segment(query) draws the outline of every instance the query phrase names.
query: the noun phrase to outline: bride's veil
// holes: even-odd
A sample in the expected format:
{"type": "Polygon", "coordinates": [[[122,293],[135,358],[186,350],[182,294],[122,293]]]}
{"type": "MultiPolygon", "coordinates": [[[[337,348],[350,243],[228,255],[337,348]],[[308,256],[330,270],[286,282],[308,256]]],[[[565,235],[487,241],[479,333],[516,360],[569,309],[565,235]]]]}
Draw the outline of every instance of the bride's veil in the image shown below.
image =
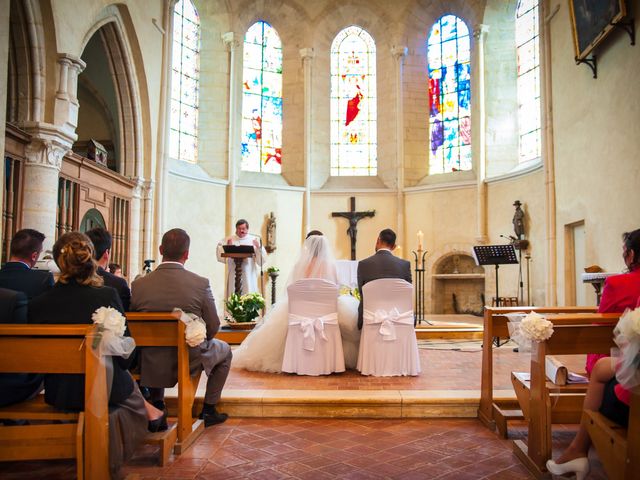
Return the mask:
{"type": "Polygon", "coordinates": [[[288,279],[287,286],[301,279],[308,278],[316,278],[328,280],[333,283],[337,283],[336,262],[326,237],[319,235],[313,235],[306,239],[300,252],[298,258],[288,279]]]}

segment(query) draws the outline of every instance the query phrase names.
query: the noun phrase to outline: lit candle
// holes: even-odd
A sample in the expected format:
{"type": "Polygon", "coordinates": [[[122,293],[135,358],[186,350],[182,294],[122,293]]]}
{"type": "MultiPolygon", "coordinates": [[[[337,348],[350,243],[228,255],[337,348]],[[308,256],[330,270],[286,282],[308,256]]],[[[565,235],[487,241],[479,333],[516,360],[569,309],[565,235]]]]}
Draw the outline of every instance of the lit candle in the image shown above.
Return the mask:
{"type": "Polygon", "coordinates": [[[417,234],[418,242],[418,249],[420,252],[423,248],[423,241],[424,235],[422,231],[420,229],[417,234]]]}

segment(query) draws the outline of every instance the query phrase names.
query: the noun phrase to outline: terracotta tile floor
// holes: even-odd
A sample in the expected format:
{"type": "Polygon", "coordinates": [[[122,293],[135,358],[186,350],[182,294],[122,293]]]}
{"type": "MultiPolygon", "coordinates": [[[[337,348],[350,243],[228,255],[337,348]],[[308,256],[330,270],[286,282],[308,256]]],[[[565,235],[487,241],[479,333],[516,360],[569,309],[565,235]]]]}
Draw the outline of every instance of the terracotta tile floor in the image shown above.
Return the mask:
{"type": "MultiPolygon", "coordinates": [[[[513,454],[510,440],[501,439],[486,429],[476,420],[363,420],[245,419],[229,419],[225,424],[209,428],[184,455],[171,458],[169,465],[163,468],[156,466],[156,449],[144,446],[122,471],[123,476],[133,479],[279,479],[284,478],[321,480],[334,478],[349,479],[474,479],[511,480],[532,478],[513,454]]],[[[61,479],[74,478],[74,462],[22,462],[0,463],[0,477],[7,480],[32,478],[61,479]]],[[[558,451],[566,446],[573,435],[573,430],[560,426],[554,430],[554,445],[558,451]]],[[[589,480],[606,478],[598,461],[594,457],[589,480]]],[[[512,428],[513,438],[521,438],[525,432],[520,424],[512,428]]]]}
{"type": "MultiPolygon", "coordinates": [[[[365,377],[354,371],[320,377],[299,376],[291,374],[273,374],[257,372],[251,372],[241,369],[232,368],[224,388],[245,390],[262,389],[343,390],[479,390],[481,377],[481,360],[480,341],[477,341],[475,351],[461,351],[420,348],[422,372],[419,377],[365,377]]],[[[494,390],[512,390],[510,371],[529,371],[530,356],[514,352],[512,343],[494,350],[494,390]]],[[[572,371],[584,372],[585,355],[559,356],[572,371]]],[[[460,343],[469,348],[469,342],[460,343]]],[[[434,340],[434,344],[443,343],[434,340]]],[[[450,344],[451,348],[455,348],[455,344],[450,344]]],[[[201,380],[201,388],[205,385],[201,380]]],[[[433,347],[440,348],[440,344],[433,347]]]]}

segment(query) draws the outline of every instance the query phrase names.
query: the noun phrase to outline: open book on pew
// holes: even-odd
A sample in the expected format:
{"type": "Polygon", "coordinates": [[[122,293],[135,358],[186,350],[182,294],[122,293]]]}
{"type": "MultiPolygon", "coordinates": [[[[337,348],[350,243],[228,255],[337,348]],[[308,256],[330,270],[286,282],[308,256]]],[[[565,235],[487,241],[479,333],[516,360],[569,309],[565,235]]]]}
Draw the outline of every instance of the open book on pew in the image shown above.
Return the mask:
{"type": "MultiPolygon", "coordinates": [[[[561,386],[568,384],[573,384],[588,383],[589,381],[587,377],[579,374],[568,371],[567,367],[556,358],[550,355],[545,358],[545,369],[547,378],[556,385],[561,386]]],[[[530,374],[522,372],[523,373],[518,372],[517,377],[526,382],[530,381],[530,374]]]]}

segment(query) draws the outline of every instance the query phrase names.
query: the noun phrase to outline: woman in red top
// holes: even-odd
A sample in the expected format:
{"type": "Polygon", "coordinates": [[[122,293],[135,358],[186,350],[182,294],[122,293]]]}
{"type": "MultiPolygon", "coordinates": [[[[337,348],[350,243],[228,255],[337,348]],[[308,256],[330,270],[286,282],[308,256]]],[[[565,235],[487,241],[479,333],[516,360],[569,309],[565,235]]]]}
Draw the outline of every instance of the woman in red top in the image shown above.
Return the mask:
{"type": "MultiPolygon", "coordinates": [[[[610,358],[600,355],[589,355],[587,361],[587,371],[591,377],[583,405],[584,410],[598,411],[615,422],[626,427],[628,423],[630,396],[630,392],[617,382],[613,362],[610,358]]],[[[623,312],[628,308],[632,309],[640,305],[640,229],[623,235],[623,256],[625,263],[629,269],[628,273],[607,278],[605,285],[599,310],[600,313],[615,312],[623,312]]],[[[589,471],[588,452],[591,445],[591,440],[585,427],[581,424],[575,437],[569,446],[556,461],[551,460],[547,461],[547,468],[552,474],[557,475],[574,472],[578,480],[584,479],[589,471]]]]}

